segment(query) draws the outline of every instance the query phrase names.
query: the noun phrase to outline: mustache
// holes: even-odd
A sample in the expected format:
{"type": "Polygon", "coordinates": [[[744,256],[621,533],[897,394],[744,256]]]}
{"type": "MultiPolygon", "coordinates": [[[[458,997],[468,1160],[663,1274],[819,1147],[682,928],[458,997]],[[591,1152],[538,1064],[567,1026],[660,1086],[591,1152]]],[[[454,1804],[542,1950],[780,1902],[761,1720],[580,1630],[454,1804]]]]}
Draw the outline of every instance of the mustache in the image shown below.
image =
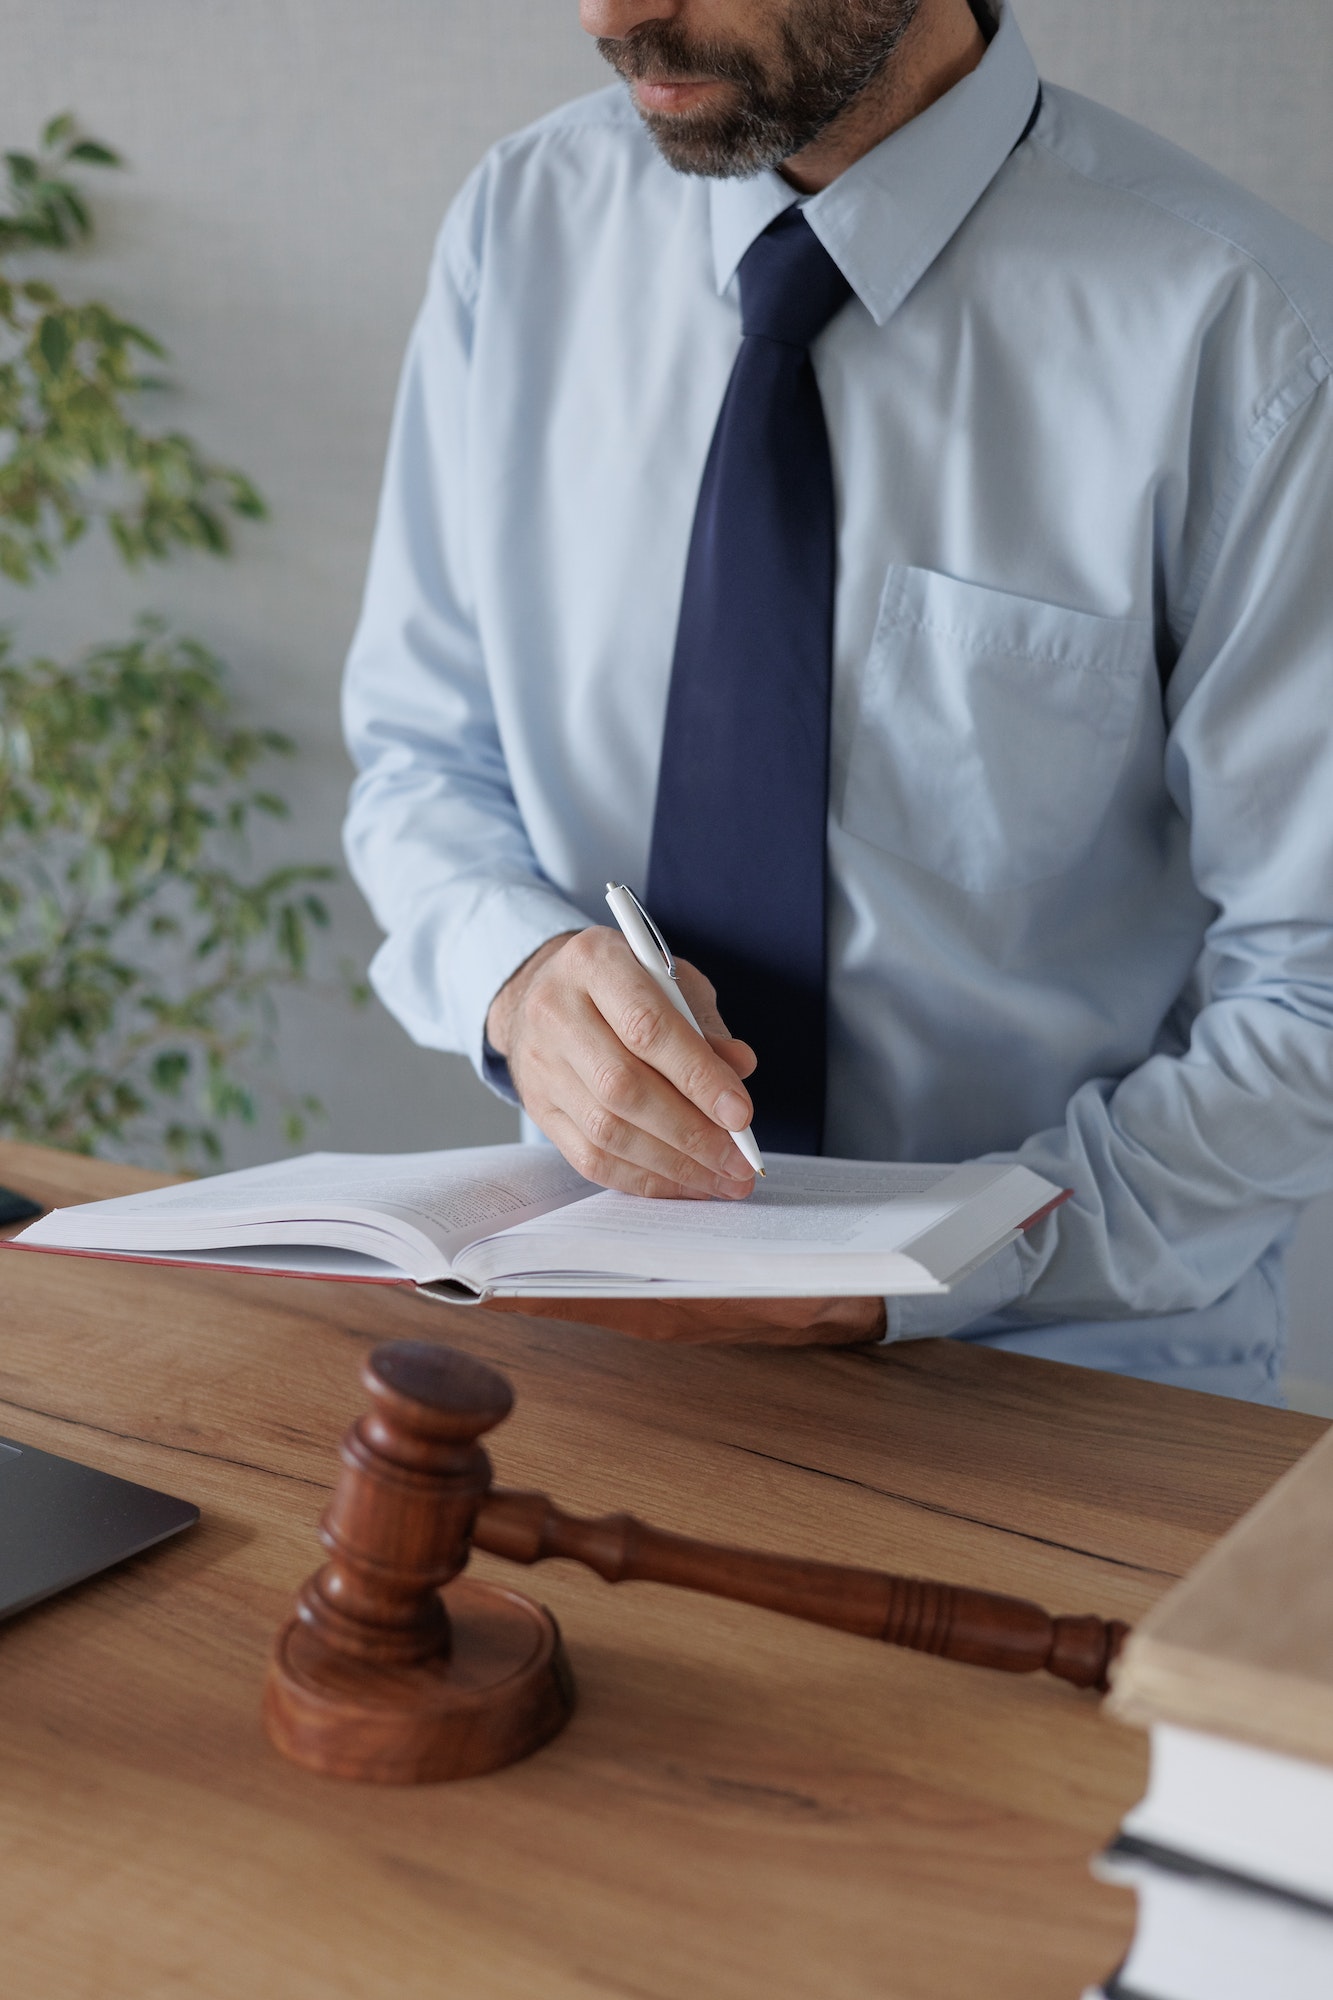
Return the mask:
{"type": "Polygon", "coordinates": [[[684,79],[716,81],[753,85],[758,75],[757,64],[746,53],[717,42],[693,41],[671,22],[646,22],[622,38],[599,38],[596,45],[603,58],[626,80],[659,83],[684,79]]]}

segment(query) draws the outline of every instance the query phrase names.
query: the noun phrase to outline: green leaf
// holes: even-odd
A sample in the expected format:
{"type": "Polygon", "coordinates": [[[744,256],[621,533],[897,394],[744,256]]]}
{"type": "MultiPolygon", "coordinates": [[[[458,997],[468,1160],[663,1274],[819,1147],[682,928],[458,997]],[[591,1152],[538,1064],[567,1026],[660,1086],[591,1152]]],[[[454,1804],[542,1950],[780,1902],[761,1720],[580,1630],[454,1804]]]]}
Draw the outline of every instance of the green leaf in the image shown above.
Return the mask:
{"type": "Polygon", "coordinates": [[[245,518],[260,520],[267,518],[268,508],[262,496],[250,481],[242,475],[232,473],[229,480],[230,489],[229,502],[233,510],[245,518]]]}
{"type": "Polygon", "coordinates": [[[191,1068],[191,1057],[188,1052],[180,1050],[163,1051],[155,1057],[151,1065],[151,1074],[154,1088],[168,1097],[178,1097],[191,1068]]]}
{"type": "Polygon", "coordinates": [[[49,313],[42,320],[39,331],[39,343],[41,352],[49,370],[54,375],[61,373],[69,357],[72,345],[68,329],[62,317],[54,313],[49,313]]]}
{"type": "Polygon", "coordinates": [[[65,112],[51,118],[43,129],[41,136],[41,142],[44,149],[50,151],[60,146],[72,135],[76,128],[76,122],[72,112],[65,112]]]}
{"type": "Polygon", "coordinates": [[[144,329],[127,322],[120,322],[117,326],[117,334],[128,343],[160,359],[168,359],[168,350],[144,329]]]}
{"type": "MultiPolygon", "coordinates": [[[[67,160],[119,169],[123,164],[122,157],[113,150],[97,141],[86,139],[80,141],[68,149],[66,156],[67,160]]],[[[46,144],[56,143],[48,140],[46,144]]]]}
{"type": "Polygon", "coordinates": [[[78,192],[69,183],[51,183],[46,199],[54,215],[70,225],[75,234],[86,236],[92,233],[92,221],[90,212],[78,192]]]}

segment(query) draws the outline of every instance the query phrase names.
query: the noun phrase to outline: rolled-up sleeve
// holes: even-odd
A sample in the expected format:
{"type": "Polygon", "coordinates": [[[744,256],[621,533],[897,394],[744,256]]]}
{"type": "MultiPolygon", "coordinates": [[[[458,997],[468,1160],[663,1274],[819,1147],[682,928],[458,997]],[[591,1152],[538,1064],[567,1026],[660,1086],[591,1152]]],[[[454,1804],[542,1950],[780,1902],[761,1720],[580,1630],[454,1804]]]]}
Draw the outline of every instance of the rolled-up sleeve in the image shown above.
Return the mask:
{"type": "Polygon", "coordinates": [[[350,869],[386,935],[369,971],[375,991],[416,1042],[466,1054],[486,1081],[503,1086],[484,1046],[485,1018],[494,994],[540,944],[589,920],[542,876],[515,803],[487,680],[469,577],[467,518],[470,368],[479,272],[471,238],[485,183],[480,171],[459,196],[442,233],[402,374],[362,611],[348,661],[343,696],[344,731],[357,772],[343,835],[350,869]]]}

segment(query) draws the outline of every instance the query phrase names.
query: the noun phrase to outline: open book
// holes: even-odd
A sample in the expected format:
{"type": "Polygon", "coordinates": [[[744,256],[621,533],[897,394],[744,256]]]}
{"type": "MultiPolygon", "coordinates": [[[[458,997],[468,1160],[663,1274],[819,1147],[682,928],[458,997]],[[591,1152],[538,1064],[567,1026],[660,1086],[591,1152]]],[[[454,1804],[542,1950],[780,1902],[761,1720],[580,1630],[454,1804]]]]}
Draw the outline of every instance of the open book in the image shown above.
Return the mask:
{"type": "Polygon", "coordinates": [[[647,1200],[596,1189],[547,1146],[505,1145],[405,1155],[313,1154],[287,1161],[52,1212],[13,1238],[10,1247],[377,1282],[411,1283],[454,1302],[493,1296],[822,1296],[942,1292],[1063,1198],[1060,1190],[1022,1166],[897,1165],[772,1155],[754,1194],[742,1203],[647,1200]]]}

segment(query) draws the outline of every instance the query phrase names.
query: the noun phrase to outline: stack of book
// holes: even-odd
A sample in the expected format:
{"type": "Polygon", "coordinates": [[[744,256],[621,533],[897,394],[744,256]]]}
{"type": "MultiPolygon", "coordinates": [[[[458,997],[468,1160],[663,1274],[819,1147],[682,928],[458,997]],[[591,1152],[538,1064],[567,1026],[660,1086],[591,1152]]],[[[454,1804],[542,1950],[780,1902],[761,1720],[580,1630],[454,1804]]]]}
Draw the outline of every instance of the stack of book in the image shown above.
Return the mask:
{"type": "Polygon", "coordinates": [[[1120,1716],[1152,1731],[1149,1790],[1095,1866],[1099,1876],[1138,1891],[1138,1924],[1130,1955],[1101,1992],[1107,2000],[1329,2000],[1333,1993],[1333,1438],[1331,1431],[1148,1617],[1130,1639],[1114,1677],[1111,1706],[1120,1716]]]}

